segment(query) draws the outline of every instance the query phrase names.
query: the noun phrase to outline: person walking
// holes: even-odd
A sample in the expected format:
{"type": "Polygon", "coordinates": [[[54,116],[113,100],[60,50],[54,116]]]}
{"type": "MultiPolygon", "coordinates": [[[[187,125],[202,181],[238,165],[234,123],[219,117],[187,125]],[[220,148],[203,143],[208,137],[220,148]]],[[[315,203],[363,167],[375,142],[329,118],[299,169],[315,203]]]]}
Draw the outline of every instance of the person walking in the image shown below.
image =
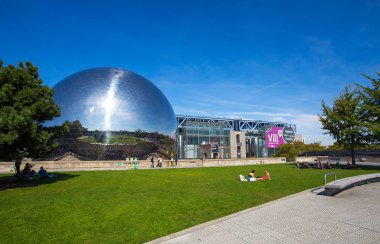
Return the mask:
{"type": "Polygon", "coordinates": [[[161,168],[162,166],[162,160],[160,156],[157,161],[157,163],[156,167],[157,167],[161,168]]]}
{"type": "Polygon", "coordinates": [[[154,168],[154,157],[152,156],[150,161],[151,163],[151,168],[154,168]]]}

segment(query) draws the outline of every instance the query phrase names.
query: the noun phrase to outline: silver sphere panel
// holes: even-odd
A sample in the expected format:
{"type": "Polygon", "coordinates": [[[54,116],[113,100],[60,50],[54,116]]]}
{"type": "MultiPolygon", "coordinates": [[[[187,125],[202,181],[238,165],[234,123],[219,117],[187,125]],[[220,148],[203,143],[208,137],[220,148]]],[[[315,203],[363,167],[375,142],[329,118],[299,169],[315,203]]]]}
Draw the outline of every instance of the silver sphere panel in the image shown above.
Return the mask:
{"type": "Polygon", "coordinates": [[[74,74],[64,79],[55,86],[55,100],[61,108],[61,116],[47,123],[48,126],[53,125],[61,125],[65,120],[72,121],[79,120],[84,127],[92,131],[131,131],[142,130],[148,132],[156,132],[166,135],[173,136],[176,129],[176,118],[173,110],[169,102],[163,94],[156,86],[146,79],[132,72],[117,68],[95,68],[82,71],[74,74]]]}

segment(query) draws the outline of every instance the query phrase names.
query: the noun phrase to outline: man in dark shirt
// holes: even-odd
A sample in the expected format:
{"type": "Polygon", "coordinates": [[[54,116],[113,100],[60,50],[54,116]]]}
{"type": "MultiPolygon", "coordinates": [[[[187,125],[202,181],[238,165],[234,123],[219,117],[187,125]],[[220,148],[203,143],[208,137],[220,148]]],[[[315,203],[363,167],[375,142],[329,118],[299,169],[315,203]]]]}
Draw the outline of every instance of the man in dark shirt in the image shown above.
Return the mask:
{"type": "Polygon", "coordinates": [[[20,159],[18,159],[15,161],[15,165],[16,175],[17,177],[20,176],[21,172],[20,170],[22,162],[20,159]]]}
{"type": "Polygon", "coordinates": [[[46,170],[41,166],[39,172],[38,173],[41,179],[42,178],[48,178],[49,177],[46,170]]]}

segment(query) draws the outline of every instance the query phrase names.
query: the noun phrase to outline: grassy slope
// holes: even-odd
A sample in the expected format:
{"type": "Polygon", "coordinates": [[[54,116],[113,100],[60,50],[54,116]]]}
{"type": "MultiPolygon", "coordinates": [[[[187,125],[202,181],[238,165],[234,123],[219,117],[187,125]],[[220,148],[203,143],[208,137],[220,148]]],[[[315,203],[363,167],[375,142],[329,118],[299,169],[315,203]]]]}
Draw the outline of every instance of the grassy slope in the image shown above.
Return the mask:
{"type": "Polygon", "coordinates": [[[118,143],[127,144],[136,144],[138,142],[136,137],[123,135],[112,135],[109,143],[114,144],[118,143]]]}
{"type": "MultiPolygon", "coordinates": [[[[108,143],[113,144],[121,143],[122,144],[127,144],[131,145],[133,144],[140,143],[140,139],[139,141],[136,137],[123,135],[112,135],[108,143]]],[[[83,142],[93,143],[97,143],[97,140],[93,137],[91,136],[89,137],[78,139],[83,142]]]]}
{"type": "MultiPolygon", "coordinates": [[[[360,174],[379,172],[379,170],[336,170],[296,169],[289,165],[267,165],[255,167],[257,175],[263,175],[266,168],[271,172],[272,181],[244,182],[237,181],[239,173],[246,175],[253,166],[185,169],[126,171],[102,171],[61,173],[57,179],[41,179],[40,186],[1,191],[0,196],[0,229],[1,243],[37,242],[44,235],[44,242],[91,243],[141,243],[220,217],[304,190],[323,185],[323,174],[334,170],[339,178],[360,174]]],[[[0,176],[0,182],[6,181],[10,177],[0,176]]]]}

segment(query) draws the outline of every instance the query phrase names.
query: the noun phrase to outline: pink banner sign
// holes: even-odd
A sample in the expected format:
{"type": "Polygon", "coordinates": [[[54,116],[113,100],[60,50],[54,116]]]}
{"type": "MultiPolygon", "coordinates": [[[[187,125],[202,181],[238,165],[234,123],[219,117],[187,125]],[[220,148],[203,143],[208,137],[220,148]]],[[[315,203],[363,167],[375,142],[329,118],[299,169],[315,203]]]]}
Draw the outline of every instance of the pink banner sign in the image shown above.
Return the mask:
{"type": "Polygon", "coordinates": [[[283,138],[283,128],[281,127],[272,127],[267,131],[265,132],[266,138],[266,147],[269,148],[277,148],[281,145],[285,143],[286,143],[283,138]]]}

